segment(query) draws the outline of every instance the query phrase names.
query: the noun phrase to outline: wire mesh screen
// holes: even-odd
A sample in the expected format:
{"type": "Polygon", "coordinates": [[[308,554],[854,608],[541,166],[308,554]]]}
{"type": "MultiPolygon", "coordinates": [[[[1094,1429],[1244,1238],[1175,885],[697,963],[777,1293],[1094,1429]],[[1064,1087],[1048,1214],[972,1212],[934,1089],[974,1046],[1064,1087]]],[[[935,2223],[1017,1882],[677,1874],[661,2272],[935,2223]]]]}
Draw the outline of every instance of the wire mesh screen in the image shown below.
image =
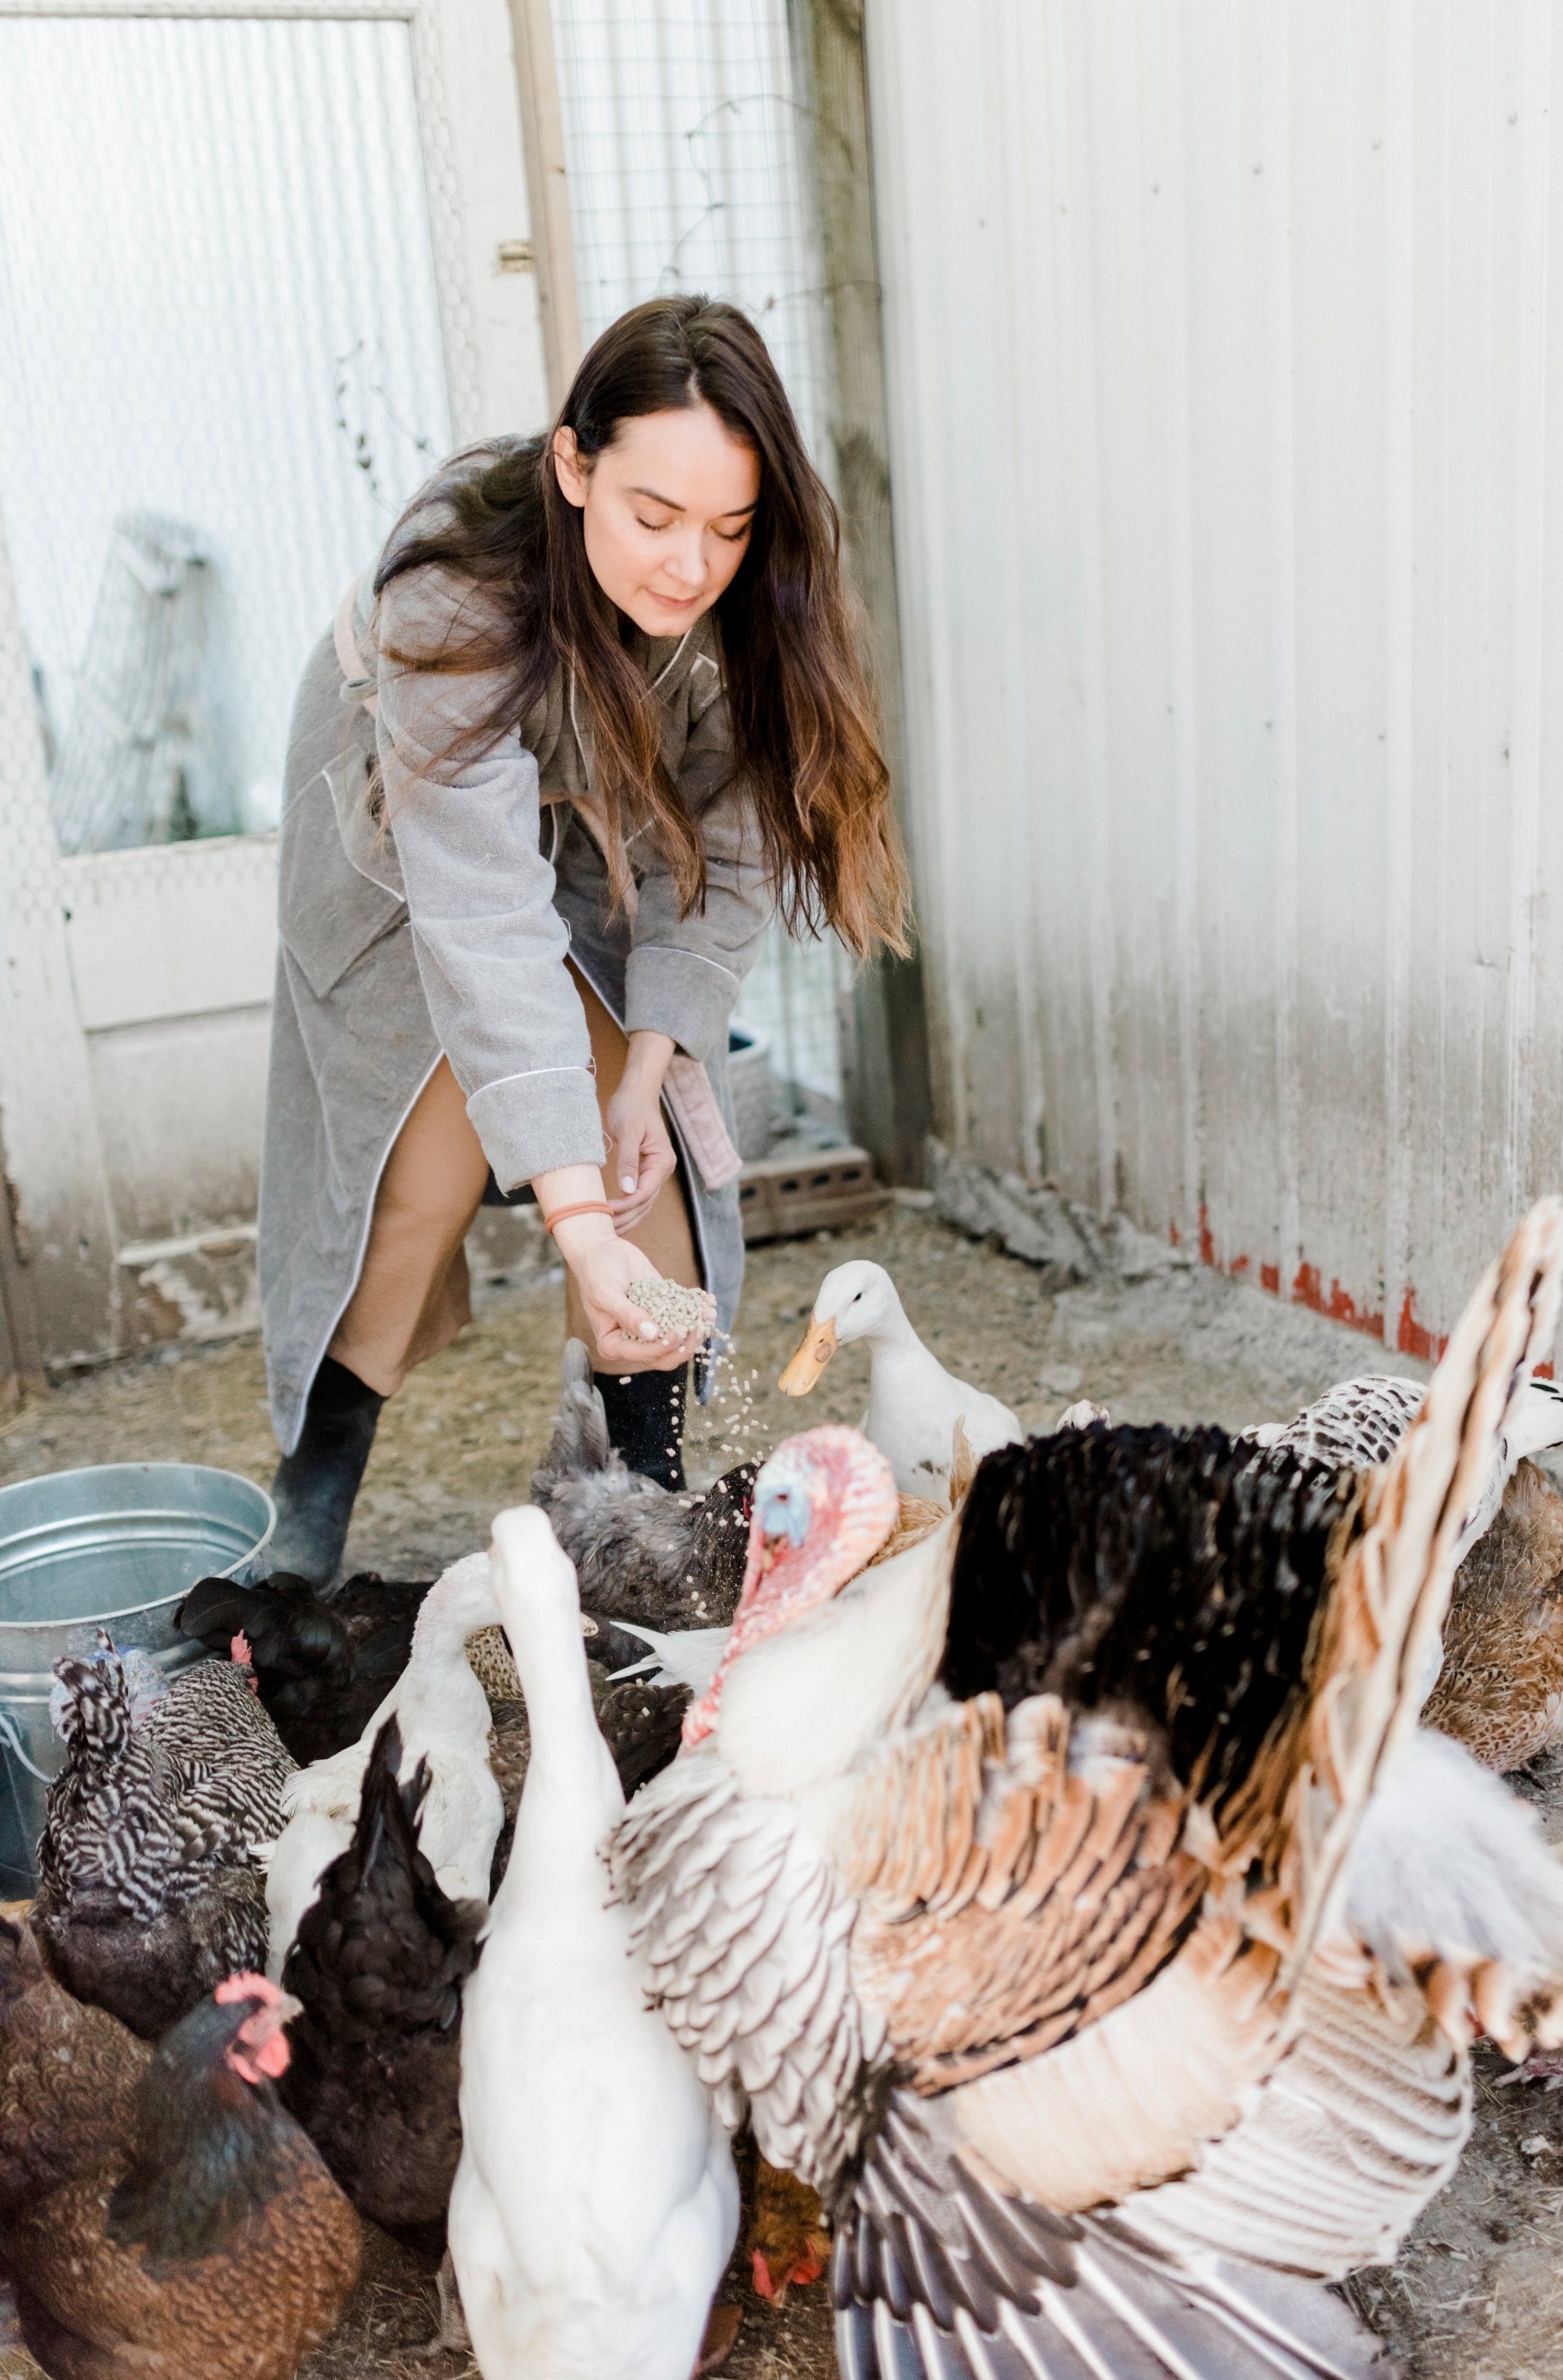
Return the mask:
{"type": "Polygon", "coordinates": [[[402,504],[449,444],[449,421],[408,27],[404,22],[61,18],[0,18],[0,497],[51,762],[55,817],[66,849],[97,848],[275,824],[289,708],[300,666],[351,576],[373,556],[402,504]]]}
{"type": "MultiPolygon", "coordinates": [[[[793,79],[785,0],[553,0],[582,337],[588,342],[629,307],[659,293],[700,290],[741,306],[757,323],[781,371],[813,455],[827,476],[824,299],[807,205],[807,133],[793,79]]],[[[776,928],[746,987],[734,1021],[763,1039],[786,1092],[777,1126],[824,1121],[840,1092],[836,1004],[846,963],[835,940],[794,944],[776,928]]]]}

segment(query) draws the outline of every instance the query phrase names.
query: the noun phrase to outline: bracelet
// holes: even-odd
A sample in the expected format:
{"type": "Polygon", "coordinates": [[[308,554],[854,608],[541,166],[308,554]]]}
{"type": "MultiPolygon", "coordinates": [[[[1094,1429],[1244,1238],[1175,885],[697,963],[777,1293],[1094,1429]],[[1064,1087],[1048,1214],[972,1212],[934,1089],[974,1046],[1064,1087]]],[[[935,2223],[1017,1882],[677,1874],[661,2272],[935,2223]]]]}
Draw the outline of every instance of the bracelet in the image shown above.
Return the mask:
{"type": "Polygon", "coordinates": [[[551,1235],[558,1223],[576,1216],[587,1213],[611,1215],[613,1209],[605,1200],[579,1202],[562,1207],[544,1218],[544,1229],[551,1235]]]}

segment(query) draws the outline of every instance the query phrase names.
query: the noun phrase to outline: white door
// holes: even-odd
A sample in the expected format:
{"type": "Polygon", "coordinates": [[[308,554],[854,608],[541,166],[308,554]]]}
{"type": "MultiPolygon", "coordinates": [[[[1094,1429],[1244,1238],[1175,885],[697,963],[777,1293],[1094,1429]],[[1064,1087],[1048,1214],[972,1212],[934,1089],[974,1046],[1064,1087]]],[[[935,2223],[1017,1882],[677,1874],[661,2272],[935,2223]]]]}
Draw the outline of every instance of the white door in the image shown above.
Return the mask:
{"type": "Polygon", "coordinates": [[[547,405],[507,0],[355,0],[351,11],[292,0],[286,14],[182,0],[177,16],[104,0],[43,8],[0,0],[0,1127],[27,1285],[47,1358],[88,1360],[158,1338],[217,1336],[252,1324],[254,1209],[274,953],[275,824],[291,689],[309,649],[433,462],[473,437],[541,426],[547,405]]]}

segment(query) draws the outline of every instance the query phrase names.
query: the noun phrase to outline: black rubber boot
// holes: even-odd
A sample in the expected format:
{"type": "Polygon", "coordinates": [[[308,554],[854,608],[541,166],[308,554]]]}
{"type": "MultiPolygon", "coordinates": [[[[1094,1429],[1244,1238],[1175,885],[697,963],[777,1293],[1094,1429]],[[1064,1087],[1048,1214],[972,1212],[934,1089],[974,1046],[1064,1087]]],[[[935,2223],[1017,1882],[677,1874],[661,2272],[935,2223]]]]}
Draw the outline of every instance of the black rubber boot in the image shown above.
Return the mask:
{"type": "Polygon", "coordinates": [[[322,1362],[310,1393],[303,1427],[296,1451],[279,1463],[271,1491],[277,1509],[277,1525],[264,1557],[269,1572],[288,1572],[322,1587],[332,1582],[340,1563],[354,1503],[373,1441],[384,1398],[328,1355],[322,1362]]]}
{"type": "Polygon", "coordinates": [[[610,1440],[629,1467],[673,1491],[681,1492],[686,1485],[682,1459],[682,1445],[689,1381],[689,1366],[671,1371],[643,1371],[626,1377],[596,1371],[593,1383],[603,1397],[610,1440]]]}

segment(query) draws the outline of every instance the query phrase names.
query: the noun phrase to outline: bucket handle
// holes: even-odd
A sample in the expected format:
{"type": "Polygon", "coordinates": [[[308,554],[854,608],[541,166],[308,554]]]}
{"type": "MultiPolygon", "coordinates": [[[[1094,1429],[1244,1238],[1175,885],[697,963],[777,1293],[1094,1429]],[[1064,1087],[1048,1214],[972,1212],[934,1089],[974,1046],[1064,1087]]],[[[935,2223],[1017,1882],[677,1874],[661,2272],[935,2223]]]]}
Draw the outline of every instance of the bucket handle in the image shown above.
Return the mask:
{"type": "Polygon", "coordinates": [[[40,1769],[31,1760],[25,1748],[16,1722],[9,1711],[0,1706],[0,1742],[35,1779],[47,1785],[52,1784],[54,1780],[50,1773],[40,1769]]]}

